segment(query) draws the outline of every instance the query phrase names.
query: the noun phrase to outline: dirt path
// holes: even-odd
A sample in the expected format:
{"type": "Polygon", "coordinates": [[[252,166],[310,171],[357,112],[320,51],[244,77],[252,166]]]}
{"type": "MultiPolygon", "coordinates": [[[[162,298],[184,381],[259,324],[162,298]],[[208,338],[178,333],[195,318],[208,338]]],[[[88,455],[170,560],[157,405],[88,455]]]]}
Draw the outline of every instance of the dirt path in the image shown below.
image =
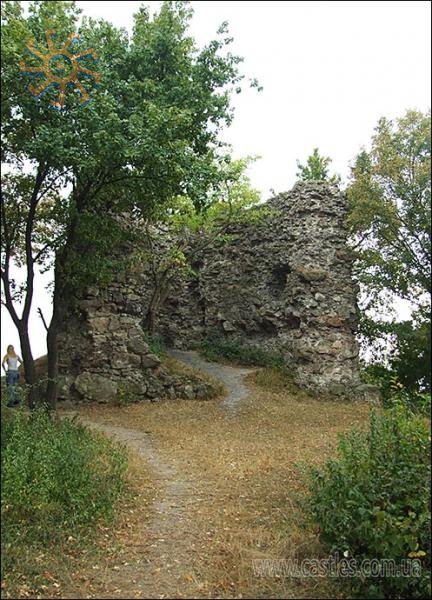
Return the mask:
{"type": "Polygon", "coordinates": [[[198,352],[191,351],[171,350],[168,352],[172,357],[184,363],[193,368],[204,372],[223,383],[228,392],[221,404],[230,411],[234,411],[237,407],[240,401],[248,395],[248,389],[243,380],[244,376],[254,371],[254,369],[237,367],[207,361],[200,356],[198,352]]]}
{"type": "MultiPolygon", "coordinates": [[[[148,543],[143,544],[143,560],[133,561],[104,574],[105,580],[104,591],[107,595],[102,594],[97,597],[108,597],[127,598],[135,597],[148,598],[195,598],[204,597],[200,592],[198,583],[194,577],[194,565],[198,554],[202,553],[209,541],[204,531],[199,531],[193,517],[195,503],[204,501],[208,492],[204,480],[186,478],[184,474],[152,439],[150,434],[137,429],[131,429],[110,424],[79,414],[80,421],[91,428],[104,433],[137,452],[152,468],[159,490],[159,494],[154,507],[154,516],[148,528],[143,533],[148,543]]],[[[242,379],[251,370],[210,363],[204,360],[195,352],[172,351],[172,356],[192,367],[203,371],[220,380],[229,392],[221,404],[230,413],[234,413],[239,402],[248,395],[248,390],[242,379]]]]}
{"type": "Polygon", "coordinates": [[[173,465],[166,462],[163,455],[151,441],[148,434],[142,431],[106,424],[81,416],[81,422],[112,437],[119,442],[134,450],[152,467],[156,482],[159,486],[160,493],[154,508],[155,515],[145,533],[148,543],[143,543],[145,561],[123,566],[115,574],[115,597],[170,598],[182,598],[181,590],[188,586],[187,574],[192,568],[191,559],[195,545],[197,533],[191,521],[191,506],[198,491],[196,484],[183,478],[173,465]]]}
{"type": "Polygon", "coordinates": [[[166,400],[122,406],[92,406],[80,408],[80,418],[89,425],[127,445],[133,452],[129,474],[133,479],[136,496],[132,503],[125,497],[118,524],[102,532],[97,554],[78,554],[79,563],[61,581],[61,585],[50,598],[333,598],[332,581],[295,578],[258,577],[254,569],[255,560],[274,558],[309,558],[321,555],[315,531],[305,531],[296,509],[297,495],[304,492],[304,478],[298,464],[318,464],[333,454],[339,434],[351,428],[367,426],[369,411],[367,404],[326,401],[292,390],[282,376],[271,372],[249,378],[247,387],[242,378],[251,370],[210,363],[192,352],[174,352],[174,357],[221,380],[229,392],[224,400],[166,400]]]}

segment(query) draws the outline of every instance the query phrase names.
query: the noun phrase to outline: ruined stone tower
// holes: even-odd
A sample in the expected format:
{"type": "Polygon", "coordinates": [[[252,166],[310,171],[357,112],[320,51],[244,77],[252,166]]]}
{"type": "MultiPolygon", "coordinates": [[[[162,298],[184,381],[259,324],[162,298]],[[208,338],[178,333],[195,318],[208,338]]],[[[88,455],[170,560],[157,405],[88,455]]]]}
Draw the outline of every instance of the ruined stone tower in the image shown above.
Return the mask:
{"type": "MultiPolygon", "coordinates": [[[[267,202],[268,217],[257,223],[250,222],[233,225],[227,242],[207,245],[194,259],[195,278],[175,281],[159,317],[158,331],[170,346],[186,349],[196,347],[206,337],[215,333],[240,340],[244,344],[281,352],[298,385],[326,397],[363,398],[369,391],[359,383],[358,346],[355,338],[356,320],[356,288],[351,277],[352,257],[346,243],[347,233],[345,225],[347,206],[345,195],[325,182],[300,182],[290,192],[280,194],[267,202]]],[[[86,395],[85,380],[94,376],[114,394],[119,381],[133,383],[137,398],[173,396],[183,391],[151,352],[143,337],[140,324],[151,297],[151,282],[146,265],[142,264],[130,271],[119,273],[106,289],[92,289],[66,324],[61,343],[61,371],[69,376],[63,389],[86,395]],[[82,364],[90,374],[83,374],[82,364]]],[[[191,397],[201,392],[194,388],[191,397]]]]}

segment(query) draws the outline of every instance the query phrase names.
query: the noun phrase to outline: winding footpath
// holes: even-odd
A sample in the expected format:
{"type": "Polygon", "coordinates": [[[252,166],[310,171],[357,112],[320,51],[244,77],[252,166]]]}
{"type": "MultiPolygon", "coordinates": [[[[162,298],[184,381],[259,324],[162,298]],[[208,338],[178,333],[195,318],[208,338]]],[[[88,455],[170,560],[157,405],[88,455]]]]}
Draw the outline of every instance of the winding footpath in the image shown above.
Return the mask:
{"type": "Polygon", "coordinates": [[[206,361],[198,352],[192,351],[170,350],[169,353],[172,357],[197,370],[201,371],[222,382],[227,391],[227,396],[222,400],[222,405],[229,411],[234,413],[240,401],[248,396],[248,389],[243,380],[244,376],[254,371],[254,369],[247,368],[243,368],[206,361]]]}
{"type": "MultiPolygon", "coordinates": [[[[104,433],[137,452],[141,458],[151,466],[160,491],[154,507],[154,517],[144,533],[149,542],[143,555],[144,559],[126,565],[110,574],[109,578],[115,583],[109,597],[122,598],[173,598],[202,597],[192,576],[195,554],[205,547],[205,532],[198,531],[193,519],[192,507],[196,499],[207,495],[202,482],[185,479],[182,474],[167,458],[148,433],[141,431],[107,424],[79,415],[80,421],[93,429],[104,433]]],[[[221,401],[228,412],[234,415],[240,401],[248,395],[248,390],[243,381],[244,376],[252,370],[207,362],[197,352],[172,350],[171,356],[193,368],[204,372],[223,383],[227,390],[227,396],[221,401]]]]}

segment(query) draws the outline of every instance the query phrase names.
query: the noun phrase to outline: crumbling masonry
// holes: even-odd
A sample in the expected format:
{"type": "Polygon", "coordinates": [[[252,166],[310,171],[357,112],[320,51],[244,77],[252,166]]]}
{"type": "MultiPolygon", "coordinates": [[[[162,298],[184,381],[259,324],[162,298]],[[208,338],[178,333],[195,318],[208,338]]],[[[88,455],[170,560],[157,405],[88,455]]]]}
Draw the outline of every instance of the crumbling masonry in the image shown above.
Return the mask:
{"type": "MultiPolygon", "coordinates": [[[[240,340],[244,344],[281,352],[298,385],[323,397],[367,398],[373,392],[359,381],[358,344],[355,337],[356,323],[356,287],[351,278],[352,255],[346,243],[347,233],[345,222],[347,209],[346,196],[337,189],[323,182],[301,182],[289,192],[280,194],[267,202],[269,215],[261,223],[247,222],[232,226],[229,241],[207,244],[199,255],[194,255],[193,268],[197,276],[175,282],[159,316],[157,327],[168,346],[185,349],[197,347],[204,338],[215,333],[240,340]]],[[[146,343],[140,324],[147,310],[153,286],[145,263],[126,272],[119,273],[106,289],[91,289],[65,324],[61,342],[61,371],[64,376],[63,397],[72,394],[92,400],[107,401],[125,387],[133,391],[134,399],[173,397],[205,397],[205,384],[169,373],[146,343]]]]}

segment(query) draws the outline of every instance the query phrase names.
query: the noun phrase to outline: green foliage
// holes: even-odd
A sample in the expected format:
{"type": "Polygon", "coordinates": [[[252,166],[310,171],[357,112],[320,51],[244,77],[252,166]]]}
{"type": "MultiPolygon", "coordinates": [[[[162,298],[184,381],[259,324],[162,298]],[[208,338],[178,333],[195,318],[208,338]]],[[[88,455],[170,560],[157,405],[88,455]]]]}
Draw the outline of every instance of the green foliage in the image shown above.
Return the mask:
{"type": "Polygon", "coordinates": [[[421,320],[406,321],[395,323],[393,329],[395,336],[395,349],[390,361],[390,368],[396,372],[399,379],[404,386],[409,390],[415,392],[430,391],[431,381],[431,325],[429,315],[421,320]]]}
{"type": "Polygon", "coordinates": [[[52,340],[62,318],[62,299],[79,296],[84,288],[106,280],[117,269],[108,252],[129,236],[116,227],[116,216],[128,212],[138,219],[160,214],[161,208],[178,195],[189,195],[197,207],[218,177],[214,170],[217,152],[225,145],[218,139],[221,129],[232,122],[231,95],[241,90],[240,58],[227,50],[233,40],[228,34],[227,23],[222,24],[213,40],[200,49],[188,32],[192,11],[187,2],[164,2],[153,17],[147,7],[141,7],[135,16],[132,35],[106,21],[85,18],[78,22],[79,10],[74,2],[31,2],[26,16],[19,2],[2,2],[2,160],[12,173],[21,172],[25,163],[27,175],[6,175],[8,193],[2,196],[1,229],[2,273],[6,305],[16,325],[26,330],[32,302],[35,263],[47,266],[47,260],[55,261],[52,340]],[[98,56],[97,70],[101,76],[101,85],[91,92],[91,100],[83,106],[74,90],[67,91],[64,111],[54,111],[49,102],[55,95],[54,88],[37,101],[29,92],[20,71],[20,61],[39,63],[28,55],[25,45],[31,38],[42,52],[47,48],[46,30],[56,31],[55,44],[60,46],[71,32],[77,32],[87,48],[93,48],[98,56]],[[27,267],[27,277],[23,287],[16,294],[10,272],[16,260],[27,267]],[[16,301],[25,300],[22,321],[16,311],[16,301]]]}
{"type": "Polygon", "coordinates": [[[321,181],[325,181],[336,184],[340,183],[341,180],[339,175],[329,175],[329,166],[332,161],[329,157],[320,156],[318,148],[315,148],[312,154],[308,157],[306,165],[304,165],[297,161],[297,165],[298,169],[297,176],[300,180],[306,181],[310,180],[321,181]]]}
{"type": "Polygon", "coordinates": [[[384,406],[389,407],[397,405],[402,405],[408,408],[414,412],[426,416],[431,416],[431,396],[430,392],[424,391],[419,391],[418,386],[410,387],[405,385],[401,380],[400,375],[396,370],[389,368],[378,362],[372,362],[363,364],[361,373],[363,381],[379,386],[382,401],[384,406]]]}
{"type": "Polygon", "coordinates": [[[394,559],[398,565],[405,559],[420,558],[423,569],[420,577],[372,577],[355,578],[349,581],[352,595],[363,598],[424,598],[430,595],[429,574],[431,558],[430,537],[430,470],[429,451],[430,431],[427,420],[411,413],[404,406],[398,406],[379,415],[372,411],[369,432],[354,431],[341,437],[336,458],[331,459],[323,468],[313,470],[310,480],[310,497],[308,506],[314,522],[319,525],[320,537],[326,549],[330,552],[356,559],[394,559]]]}
{"type": "Polygon", "coordinates": [[[147,332],[144,332],[144,337],[146,342],[151,350],[151,352],[157,356],[162,359],[167,355],[165,344],[163,338],[158,334],[151,334],[147,332]]]}
{"type": "Polygon", "coordinates": [[[216,159],[213,168],[214,180],[208,184],[205,194],[200,203],[196,204],[191,196],[181,195],[172,199],[166,208],[158,217],[158,223],[163,222],[173,234],[179,236],[186,231],[191,233],[222,234],[226,227],[235,222],[241,221],[246,222],[256,219],[256,209],[261,200],[261,193],[252,187],[250,180],[246,174],[248,168],[256,159],[252,157],[234,160],[227,155],[216,159]]]}
{"type": "Polygon", "coordinates": [[[234,363],[250,366],[275,367],[283,367],[285,363],[283,355],[277,352],[273,352],[255,347],[249,347],[244,345],[242,340],[237,338],[226,338],[218,334],[214,334],[206,338],[201,344],[200,350],[203,355],[210,360],[216,360],[224,359],[234,363]]]}
{"type": "Polygon", "coordinates": [[[180,195],[172,199],[164,210],[158,212],[158,222],[157,226],[147,220],[142,225],[145,246],[139,253],[142,261],[146,262],[152,277],[153,289],[146,317],[143,324],[145,329],[151,334],[155,333],[158,314],[169,294],[173,280],[190,279],[197,276],[192,266],[195,259],[199,260],[209,246],[215,243],[224,243],[232,238],[231,228],[238,223],[262,223],[269,217],[269,212],[265,207],[259,206],[260,193],[252,187],[245,173],[248,166],[253,159],[249,157],[239,160],[232,160],[228,155],[215,161],[213,173],[214,177],[213,183],[208,182],[206,191],[198,205],[192,196],[180,195]],[[161,231],[164,239],[160,244],[161,231]]]}
{"type": "Polygon", "coordinates": [[[431,182],[430,178],[431,150],[430,115],[414,111],[409,111],[395,122],[383,118],[379,122],[374,134],[370,152],[363,150],[357,157],[352,170],[352,180],[348,190],[350,205],[349,223],[352,233],[358,236],[356,249],[358,263],[357,274],[360,281],[366,283],[369,295],[386,290],[400,297],[423,304],[430,299],[430,267],[431,251],[430,228],[431,206],[431,182]]]}
{"type": "Polygon", "coordinates": [[[356,259],[355,274],[363,293],[360,330],[367,345],[382,354],[381,346],[385,346],[385,341],[390,343],[389,367],[406,387],[423,391],[430,386],[430,353],[431,247],[430,225],[431,209],[431,144],[430,115],[411,110],[395,122],[382,118],[375,130],[370,151],[362,150],[355,161],[348,193],[350,208],[348,223],[351,231],[356,259]],[[395,297],[407,300],[413,308],[412,319],[398,323],[395,312],[395,297]]]}
{"type": "Polygon", "coordinates": [[[2,496],[1,500],[4,550],[3,567],[6,573],[15,568],[14,562],[25,545],[27,554],[31,546],[53,544],[76,532],[78,528],[112,517],[114,507],[123,490],[126,465],[126,453],[102,436],[92,433],[74,420],[57,418],[41,408],[30,414],[17,410],[2,409],[2,446],[1,464],[2,486],[2,496]]]}

